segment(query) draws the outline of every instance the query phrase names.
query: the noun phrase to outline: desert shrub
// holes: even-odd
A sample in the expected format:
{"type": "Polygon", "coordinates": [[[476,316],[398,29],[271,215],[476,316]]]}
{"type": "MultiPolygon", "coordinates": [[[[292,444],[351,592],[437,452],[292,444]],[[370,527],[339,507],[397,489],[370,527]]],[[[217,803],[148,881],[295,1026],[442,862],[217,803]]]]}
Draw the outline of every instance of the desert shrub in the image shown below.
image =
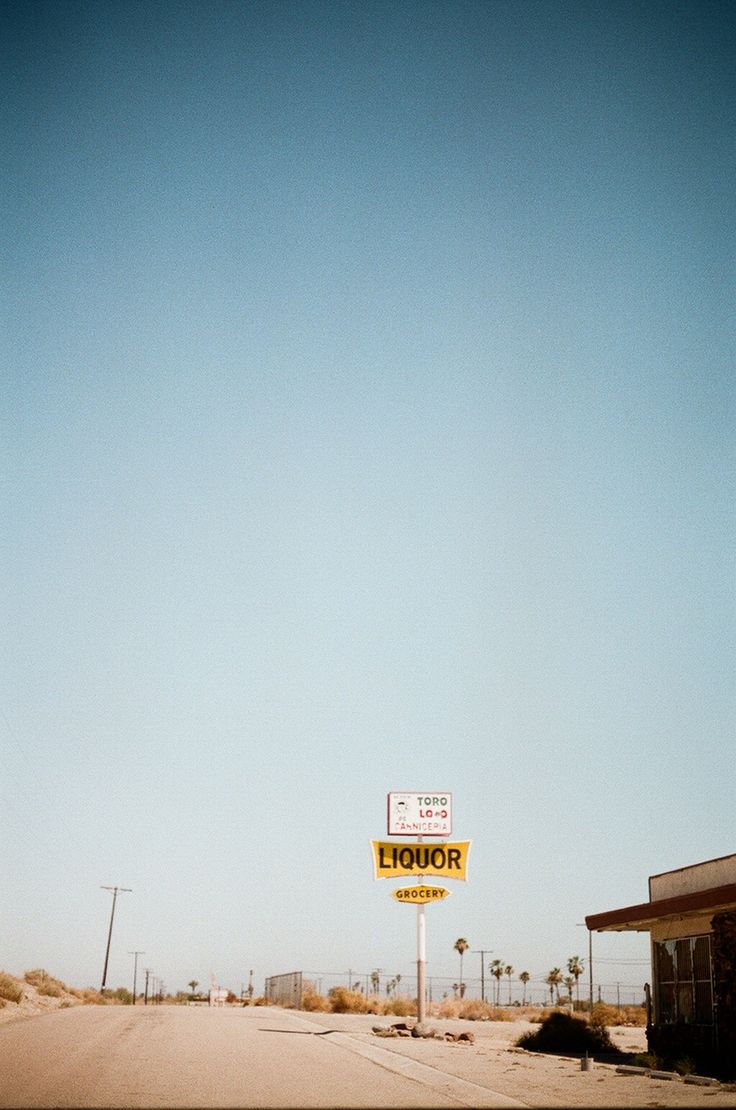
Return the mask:
{"type": "Polygon", "coordinates": [[[499,1020],[498,1014],[494,1014],[493,1007],[486,1002],[478,999],[470,999],[461,1001],[457,1016],[462,1019],[475,1021],[484,1019],[489,1020],[499,1020]]]}
{"type": "Polygon", "coordinates": [[[349,990],[343,987],[334,987],[329,992],[329,1001],[331,1013],[363,1013],[376,1012],[371,1007],[369,1000],[360,992],[349,990]]]}
{"type": "Polygon", "coordinates": [[[434,1004],[431,1009],[434,1016],[446,1019],[459,1019],[475,1021],[494,1021],[501,1022],[518,1020],[526,1015],[519,1010],[509,1010],[497,1007],[478,999],[445,998],[438,1004],[434,1004]]]}
{"type": "Polygon", "coordinates": [[[62,987],[57,983],[52,980],[47,980],[38,985],[37,990],[40,995],[58,998],[62,996],[63,992],[62,987]]]}
{"type": "Polygon", "coordinates": [[[326,1012],[330,1010],[330,1005],[328,999],[314,990],[307,987],[302,993],[301,1009],[310,1012],[326,1012]]]}
{"type": "Polygon", "coordinates": [[[623,1008],[623,1019],[618,1023],[624,1025],[642,1027],[646,1026],[647,1016],[646,1006],[627,1006],[623,1008]]]}
{"type": "Polygon", "coordinates": [[[270,1004],[268,1000],[265,996],[259,996],[254,999],[252,1004],[255,1006],[267,1006],[270,1004]]]}
{"type": "Polygon", "coordinates": [[[539,1029],[522,1035],[516,1042],[517,1046],[533,1051],[556,1053],[590,1053],[615,1051],[615,1047],[603,1025],[588,1022],[559,1011],[554,1011],[543,1020],[539,1029]]]}
{"type": "Polygon", "coordinates": [[[406,996],[396,996],[386,1001],[383,1005],[383,1013],[389,1015],[401,1017],[411,1016],[416,1014],[416,1005],[414,1001],[406,996]]]}
{"type": "Polygon", "coordinates": [[[646,1011],[645,1007],[635,1006],[618,1007],[598,1001],[593,1007],[592,1018],[593,1024],[612,1026],[629,1025],[642,1026],[646,1025],[646,1011]]]}
{"type": "Polygon", "coordinates": [[[23,996],[23,988],[20,982],[13,976],[5,972],[0,972],[0,998],[4,1000],[16,1003],[20,1002],[23,996]]]}
{"type": "Polygon", "coordinates": [[[640,1067],[649,1068],[653,1070],[658,1070],[662,1069],[662,1062],[656,1054],[646,1052],[642,1052],[633,1055],[630,1059],[630,1063],[635,1066],[640,1067]]]}
{"type": "Polygon", "coordinates": [[[34,986],[40,995],[59,998],[64,992],[66,988],[64,983],[52,976],[44,969],[39,968],[26,971],[24,977],[26,982],[34,986]]]}
{"type": "Polygon", "coordinates": [[[97,989],[91,987],[83,989],[78,992],[78,995],[85,1005],[94,1005],[105,1004],[105,1000],[97,989]]]}
{"type": "Polygon", "coordinates": [[[37,969],[27,970],[24,974],[24,980],[31,985],[37,986],[39,982],[49,978],[49,973],[44,969],[39,968],[37,969]]]}

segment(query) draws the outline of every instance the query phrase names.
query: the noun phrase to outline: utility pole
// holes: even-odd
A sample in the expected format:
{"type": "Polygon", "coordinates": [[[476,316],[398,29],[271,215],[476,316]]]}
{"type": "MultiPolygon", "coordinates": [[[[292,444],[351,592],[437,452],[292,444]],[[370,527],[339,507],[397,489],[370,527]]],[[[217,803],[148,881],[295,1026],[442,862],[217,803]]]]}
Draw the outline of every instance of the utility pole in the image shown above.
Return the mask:
{"type": "Polygon", "coordinates": [[[129,952],[127,953],[134,955],[134,966],[133,989],[133,1005],[136,1005],[136,989],[138,956],[141,954],[145,954],[145,952],[141,950],[129,952]]]}
{"type": "Polygon", "coordinates": [[[487,950],[479,949],[475,951],[478,951],[481,957],[481,1000],[485,1002],[485,989],[484,966],[485,956],[492,953],[493,950],[487,950]]]}
{"type": "Polygon", "coordinates": [[[100,889],[105,889],[113,892],[113,896],[111,913],[106,952],[100,993],[103,995],[106,984],[108,965],[110,947],[114,917],[117,896],[119,892],[133,892],[128,888],[106,886],[102,885],[100,889]]]}
{"type": "Polygon", "coordinates": [[[144,1005],[148,1004],[149,977],[152,973],[152,969],[146,968],[144,969],[145,975],[145,984],[144,1001],[144,1005]]]}
{"type": "MultiPolygon", "coordinates": [[[[589,982],[589,1020],[592,1021],[593,1016],[594,994],[593,969],[593,958],[592,937],[593,933],[591,929],[588,929],[589,945],[588,944],[589,982]]],[[[575,923],[581,927],[588,927],[584,921],[583,923],[575,923]]]]}

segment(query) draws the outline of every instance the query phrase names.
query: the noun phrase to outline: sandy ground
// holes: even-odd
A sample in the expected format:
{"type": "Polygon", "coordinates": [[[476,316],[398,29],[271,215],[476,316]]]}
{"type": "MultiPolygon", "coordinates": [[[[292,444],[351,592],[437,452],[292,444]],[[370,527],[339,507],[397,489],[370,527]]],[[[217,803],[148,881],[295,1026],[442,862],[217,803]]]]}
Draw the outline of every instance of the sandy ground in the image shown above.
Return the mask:
{"type": "MultiPolygon", "coordinates": [[[[736,1084],[699,1085],[679,1077],[646,1076],[619,1072],[615,1063],[592,1061],[590,1070],[582,1071],[580,1058],[532,1054],[514,1046],[521,1034],[537,1027],[526,1021],[498,1022],[475,1022],[452,1019],[433,1019],[428,1023],[440,1033],[473,1033],[473,1044],[436,1039],[388,1038],[376,1035],[374,1027],[387,1028],[401,1019],[371,1015],[307,1013],[288,1010],[284,1012],[313,1031],[333,1030],[347,1035],[357,1049],[369,1046],[421,1063],[490,1093],[488,1105],[494,1092],[530,1107],[736,1107],[736,1084]]],[[[81,999],[70,993],[58,998],[43,997],[29,984],[24,984],[24,999],[18,1004],[8,1003],[0,1009],[0,1023],[26,1019],[63,1007],[83,1005],[81,999]]],[[[616,1046],[625,1053],[646,1051],[645,1029],[638,1027],[613,1027],[608,1030],[616,1046]]],[[[469,1105],[484,1105],[483,1100],[469,1088],[469,1105]]]]}
{"type": "Polygon", "coordinates": [[[69,991],[64,990],[60,997],[51,997],[40,994],[35,986],[26,982],[20,977],[15,977],[23,990],[23,996],[20,1002],[16,1003],[2,999],[0,1003],[0,1023],[31,1017],[70,1006],[84,1004],[82,999],[69,991]]]}
{"type": "MultiPolygon", "coordinates": [[[[373,1031],[374,1026],[387,1027],[399,1019],[366,1015],[340,1015],[311,1013],[299,1015],[312,1025],[337,1030],[434,1067],[476,1085],[518,1100],[533,1107],[736,1107],[736,1084],[709,1086],[696,1085],[681,1078],[657,1078],[618,1072],[616,1064],[593,1061],[589,1071],[582,1071],[580,1058],[549,1056],[515,1048],[515,1042],[523,1033],[538,1027],[526,1021],[504,1022],[474,1022],[434,1018],[428,1023],[442,1033],[472,1032],[475,1038],[474,1044],[410,1038],[391,1039],[377,1036],[373,1031]]],[[[616,1046],[623,1052],[647,1051],[645,1031],[642,1027],[611,1027],[609,1032],[616,1046]]]]}

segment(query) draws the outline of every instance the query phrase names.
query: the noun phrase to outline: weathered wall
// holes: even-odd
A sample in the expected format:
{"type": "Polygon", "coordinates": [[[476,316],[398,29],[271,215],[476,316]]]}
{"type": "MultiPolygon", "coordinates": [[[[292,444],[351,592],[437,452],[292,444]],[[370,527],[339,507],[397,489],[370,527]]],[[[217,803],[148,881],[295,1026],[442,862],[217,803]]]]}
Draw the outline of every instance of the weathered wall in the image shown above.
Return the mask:
{"type": "Polygon", "coordinates": [[[702,935],[710,933],[711,927],[712,910],[703,913],[673,920],[666,920],[654,924],[651,929],[651,935],[652,941],[662,941],[702,935]]]}
{"type": "Polygon", "coordinates": [[[649,900],[658,900],[696,892],[736,882],[736,853],[728,856],[649,877],[649,900]]]}
{"type": "Polygon", "coordinates": [[[265,995],[268,1001],[273,1004],[300,1009],[301,1008],[302,994],[302,971],[286,973],[267,978],[265,984],[265,995]]]}
{"type": "Polygon", "coordinates": [[[717,1006],[718,1036],[718,1053],[724,1064],[730,1064],[730,1075],[736,1078],[736,911],[725,911],[713,916],[713,968],[717,1006]]]}

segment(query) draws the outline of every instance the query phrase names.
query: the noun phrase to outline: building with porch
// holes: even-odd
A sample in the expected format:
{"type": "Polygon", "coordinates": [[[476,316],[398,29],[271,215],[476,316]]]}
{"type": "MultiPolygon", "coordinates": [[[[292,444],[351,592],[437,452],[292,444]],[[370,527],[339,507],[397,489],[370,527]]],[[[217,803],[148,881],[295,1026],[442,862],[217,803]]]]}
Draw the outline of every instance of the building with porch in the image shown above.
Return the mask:
{"type": "Polygon", "coordinates": [[[649,901],[585,917],[590,932],[619,931],[649,931],[651,943],[652,984],[647,1026],[648,1049],[669,1065],[689,1059],[699,1071],[731,1078],[736,1076],[736,854],[723,857],[649,877],[649,901]]]}

